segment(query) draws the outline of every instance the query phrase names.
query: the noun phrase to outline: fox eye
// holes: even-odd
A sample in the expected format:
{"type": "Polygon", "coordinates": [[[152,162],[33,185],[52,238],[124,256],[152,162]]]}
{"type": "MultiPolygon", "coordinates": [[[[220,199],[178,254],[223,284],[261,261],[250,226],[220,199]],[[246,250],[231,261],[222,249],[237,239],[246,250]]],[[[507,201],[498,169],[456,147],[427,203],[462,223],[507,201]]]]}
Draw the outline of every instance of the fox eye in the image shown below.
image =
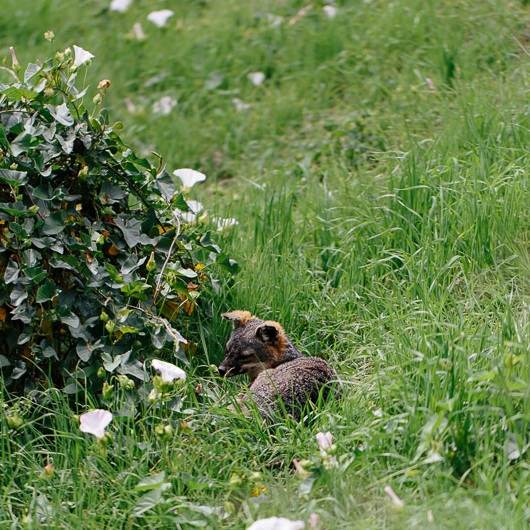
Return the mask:
{"type": "Polygon", "coordinates": [[[241,352],[241,356],[244,357],[249,357],[256,354],[255,353],[254,350],[244,350],[241,352]]]}

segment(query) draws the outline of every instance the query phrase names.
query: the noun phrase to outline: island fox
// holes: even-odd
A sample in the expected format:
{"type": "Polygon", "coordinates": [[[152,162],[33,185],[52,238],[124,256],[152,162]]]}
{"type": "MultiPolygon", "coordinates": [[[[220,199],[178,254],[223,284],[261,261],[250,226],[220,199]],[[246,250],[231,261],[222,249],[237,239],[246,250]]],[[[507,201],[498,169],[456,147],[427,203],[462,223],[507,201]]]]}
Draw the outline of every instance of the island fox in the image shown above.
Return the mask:
{"type": "Polygon", "coordinates": [[[316,402],[322,389],[327,393],[327,386],[333,378],[333,372],[324,359],[305,356],[298,351],[289,339],[279,323],[272,321],[265,321],[253,316],[247,311],[233,311],[221,315],[232,322],[233,330],[225,348],[226,356],[218,368],[221,377],[229,377],[246,373],[250,379],[249,393],[243,396],[240,403],[245,413],[244,401],[254,400],[262,417],[271,419],[284,411],[298,421],[307,402],[316,402]]]}

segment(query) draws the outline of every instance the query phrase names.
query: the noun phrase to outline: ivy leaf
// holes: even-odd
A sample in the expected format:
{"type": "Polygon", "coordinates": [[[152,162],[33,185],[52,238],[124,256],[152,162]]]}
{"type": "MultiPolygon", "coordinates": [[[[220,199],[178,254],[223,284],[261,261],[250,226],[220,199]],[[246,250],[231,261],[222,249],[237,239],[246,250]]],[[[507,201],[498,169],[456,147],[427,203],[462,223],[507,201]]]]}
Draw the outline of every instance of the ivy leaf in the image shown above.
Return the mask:
{"type": "Polygon", "coordinates": [[[0,181],[3,181],[13,186],[18,186],[26,184],[29,180],[26,172],[21,171],[4,169],[0,169],[0,181]]]}
{"type": "Polygon", "coordinates": [[[29,82],[31,78],[41,71],[42,67],[43,66],[35,63],[30,63],[26,69],[26,70],[24,74],[24,82],[27,83],[29,82]]]}
{"type": "Polygon", "coordinates": [[[155,489],[160,488],[165,479],[165,471],[153,475],[149,475],[143,478],[134,488],[137,491],[143,492],[144,491],[149,491],[155,489]]]}
{"type": "Polygon", "coordinates": [[[153,508],[163,500],[162,494],[163,490],[159,488],[148,492],[141,497],[133,508],[132,512],[134,516],[138,516],[153,508]]]}
{"type": "Polygon", "coordinates": [[[59,123],[66,126],[70,126],[73,125],[74,121],[69,109],[65,103],[57,106],[49,105],[49,104],[44,106],[50,113],[53,118],[59,123]]]}
{"type": "Polygon", "coordinates": [[[157,176],[155,182],[156,187],[158,188],[163,198],[169,202],[172,200],[175,193],[175,184],[172,178],[167,172],[164,168],[157,176]]]}
{"type": "Polygon", "coordinates": [[[7,265],[4,275],[4,280],[5,284],[9,284],[17,280],[20,270],[17,263],[11,259],[9,259],[7,265]]]}
{"type": "Polygon", "coordinates": [[[54,282],[48,281],[38,289],[36,297],[36,303],[42,303],[52,300],[57,294],[56,286],[54,282]]]}
{"type": "Polygon", "coordinates": [[[80,326],[80,321],[78,317],[68,308],[64,307],[60,309],[60,316],[61,322],[71,327],[76,328],[80,326]]]}
{"type": "Polygon", "coordinates": [[[62,232],[65,229],[66,213],[63,211],[53,213],[45,220],[44,225],[42,229],[43,233],[47,235],[56,235],[62,232]]]}

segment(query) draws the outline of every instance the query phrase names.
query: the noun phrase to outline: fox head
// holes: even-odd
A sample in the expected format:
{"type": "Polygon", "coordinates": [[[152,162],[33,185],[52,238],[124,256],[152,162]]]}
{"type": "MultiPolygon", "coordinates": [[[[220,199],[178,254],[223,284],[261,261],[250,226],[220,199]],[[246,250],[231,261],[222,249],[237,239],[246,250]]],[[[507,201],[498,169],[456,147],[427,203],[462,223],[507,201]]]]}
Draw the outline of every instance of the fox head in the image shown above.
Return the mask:
{"type": "Polygon", "coordinates": [[[287,340],[283,329],[277,322],[269,321],[264,321],[253,316],[247,311],[232,311],[221,315],[232,322],[233,330],[225,348],[226,356],[218,368],[221,377],[229,377],[241,374],[248,374],[252,383],[261,371],[275,366],[281,362],[287,340]]]}

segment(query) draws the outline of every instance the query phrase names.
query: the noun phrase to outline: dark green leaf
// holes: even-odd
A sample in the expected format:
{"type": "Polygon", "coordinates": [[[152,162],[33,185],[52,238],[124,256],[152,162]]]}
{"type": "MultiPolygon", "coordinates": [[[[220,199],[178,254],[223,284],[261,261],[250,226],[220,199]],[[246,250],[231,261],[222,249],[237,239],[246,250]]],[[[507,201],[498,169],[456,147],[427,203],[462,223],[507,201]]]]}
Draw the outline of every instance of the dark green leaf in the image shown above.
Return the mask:
{"type": "Polygon", "coordinates": [[[45,221],[44,225],[42,230],[44,234],[49,235],[56,235],[62,232],[65,227],[65,223],[67,215],[64,211],[60,211],[51,214],[45,221]]]}
{"type": "Polygon", "coordinates": [[[53,281],[48,281],[38,289],[36,297],[36,303],[42,303],[52,300],[57,294],[56,286],[53,281]]]}
{"type": "Polygon", "coordinates": [[[156,187],[158,188],[162,196],[169,202],[171,202],[175,193],[175,184],[172,177],[164,168],[157,176],[155,182],[156,187]]]}
{"type": "Polygon", "coordinates": [[[26,184],[29,180],[28,175],[27,177],[27,172],[12,170],[4,169],[0,169],[0,181],[4,181],[13,186],[18,186],[26,184]]]}
{"type": "Polygon", "coordinates": [[[20,271],[19,267],[17,263],[11,259],[9,259],[7,265],[4,276],[4,280],[5,284],[9,284],[13,282],[18,278],[20,271]]]}

